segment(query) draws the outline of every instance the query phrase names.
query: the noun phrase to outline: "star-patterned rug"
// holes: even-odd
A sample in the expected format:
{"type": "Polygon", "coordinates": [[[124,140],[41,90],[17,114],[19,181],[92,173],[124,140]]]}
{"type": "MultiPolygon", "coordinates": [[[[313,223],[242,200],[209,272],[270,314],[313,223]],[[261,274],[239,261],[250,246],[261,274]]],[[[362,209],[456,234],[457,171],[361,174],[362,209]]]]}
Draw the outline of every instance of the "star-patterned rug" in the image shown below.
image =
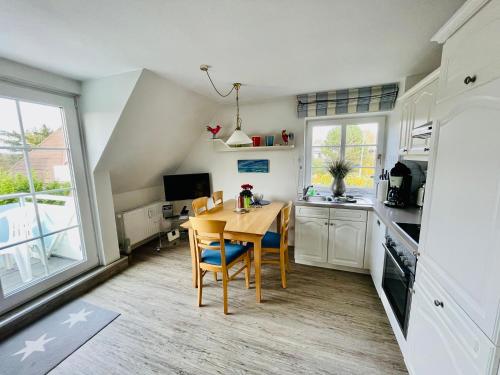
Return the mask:
{"type": "Polygon", "coordinates": [[[8,338],[0,343],[0,374],[34,375],[46,374],[120,315],[121,314],[98,307],[83,300],[79,299],[65,305],[8,338]]]}

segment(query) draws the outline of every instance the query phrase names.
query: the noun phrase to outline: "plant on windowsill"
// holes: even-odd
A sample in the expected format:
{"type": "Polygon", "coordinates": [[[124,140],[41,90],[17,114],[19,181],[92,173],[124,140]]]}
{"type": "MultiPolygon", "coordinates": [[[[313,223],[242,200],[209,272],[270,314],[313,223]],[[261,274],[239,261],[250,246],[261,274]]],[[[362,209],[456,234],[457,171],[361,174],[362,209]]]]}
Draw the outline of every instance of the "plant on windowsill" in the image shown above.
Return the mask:
{"type": "Polygon", "coordinates": [[[333,180],[331,187],[332,193],[334,197],[342,196],[345,194],[346,188],[344,178],[350,173],[352,169],[352,165],[347,161],[339,159],[340,160],[335,160],[330,163],[327,169],[332,176],[333,180]]]}

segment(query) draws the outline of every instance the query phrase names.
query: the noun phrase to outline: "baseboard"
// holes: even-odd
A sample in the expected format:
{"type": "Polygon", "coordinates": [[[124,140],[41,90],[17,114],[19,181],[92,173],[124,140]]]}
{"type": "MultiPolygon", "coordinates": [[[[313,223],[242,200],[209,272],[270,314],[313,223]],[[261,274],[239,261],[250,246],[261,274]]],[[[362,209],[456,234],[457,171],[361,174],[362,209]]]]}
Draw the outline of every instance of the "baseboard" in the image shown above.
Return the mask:
{"type": "Polygon", "coordinates": [[[80,276],[61,286],[54,289],[19,307],[1,316],[0,317],[0,341],[27,325],[38,319],[42,316],[54,310],[60,306],[88,291],[128,267],[128,257],[121,257],[120,259],[106,266],[100,266],[80,276]]]}
{"type": "Polygon", "coordinates": [[[367,269],[356,268],[350,267],[330,264],[330,263],[317,262],[301,259],[300,257],[296,257],[295,259],[295,263],[300,264],[318,267],[323,268],[333,269],[343,271],[364,274],[368,274],[371,272],[367,269]]]}

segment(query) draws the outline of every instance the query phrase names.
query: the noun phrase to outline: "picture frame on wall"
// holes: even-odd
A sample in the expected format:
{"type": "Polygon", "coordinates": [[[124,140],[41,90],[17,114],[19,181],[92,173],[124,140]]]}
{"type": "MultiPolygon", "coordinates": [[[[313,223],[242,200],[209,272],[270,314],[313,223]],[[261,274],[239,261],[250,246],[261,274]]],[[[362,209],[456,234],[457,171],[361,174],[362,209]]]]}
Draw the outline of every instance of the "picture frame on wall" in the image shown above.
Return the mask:
{"type": "Polygon", "coordinates": [[[248,160],[238,160],[237,163],[238,169],[238,173],[269,173],[269,159],[250,159],[248,160]]]}

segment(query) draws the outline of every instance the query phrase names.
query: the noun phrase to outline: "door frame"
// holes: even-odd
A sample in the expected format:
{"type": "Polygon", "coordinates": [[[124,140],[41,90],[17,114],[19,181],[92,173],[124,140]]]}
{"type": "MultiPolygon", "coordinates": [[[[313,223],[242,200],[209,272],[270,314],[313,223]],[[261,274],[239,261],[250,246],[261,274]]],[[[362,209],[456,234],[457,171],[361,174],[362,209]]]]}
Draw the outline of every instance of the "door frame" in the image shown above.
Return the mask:
{"type": "Polygon", "coordinates": [[[97,232],[95,226],[95,218],[94,201],[88,164],[83,131],[80,120],[77,102],[77,95],[55,91],[7,81],[0,79],[0,97],[59,107],[63,109],[64,120],[68,142],[69,155],[71,159],[72,173],[74,181],[74,193],[79,221],[83,255],[85,259],[62,271],[28,283],[23,289],[4,297],[0,279],[0,315],[17,307],[93,268],[100,264],[101,258],[97,238],[97,232]]]}

